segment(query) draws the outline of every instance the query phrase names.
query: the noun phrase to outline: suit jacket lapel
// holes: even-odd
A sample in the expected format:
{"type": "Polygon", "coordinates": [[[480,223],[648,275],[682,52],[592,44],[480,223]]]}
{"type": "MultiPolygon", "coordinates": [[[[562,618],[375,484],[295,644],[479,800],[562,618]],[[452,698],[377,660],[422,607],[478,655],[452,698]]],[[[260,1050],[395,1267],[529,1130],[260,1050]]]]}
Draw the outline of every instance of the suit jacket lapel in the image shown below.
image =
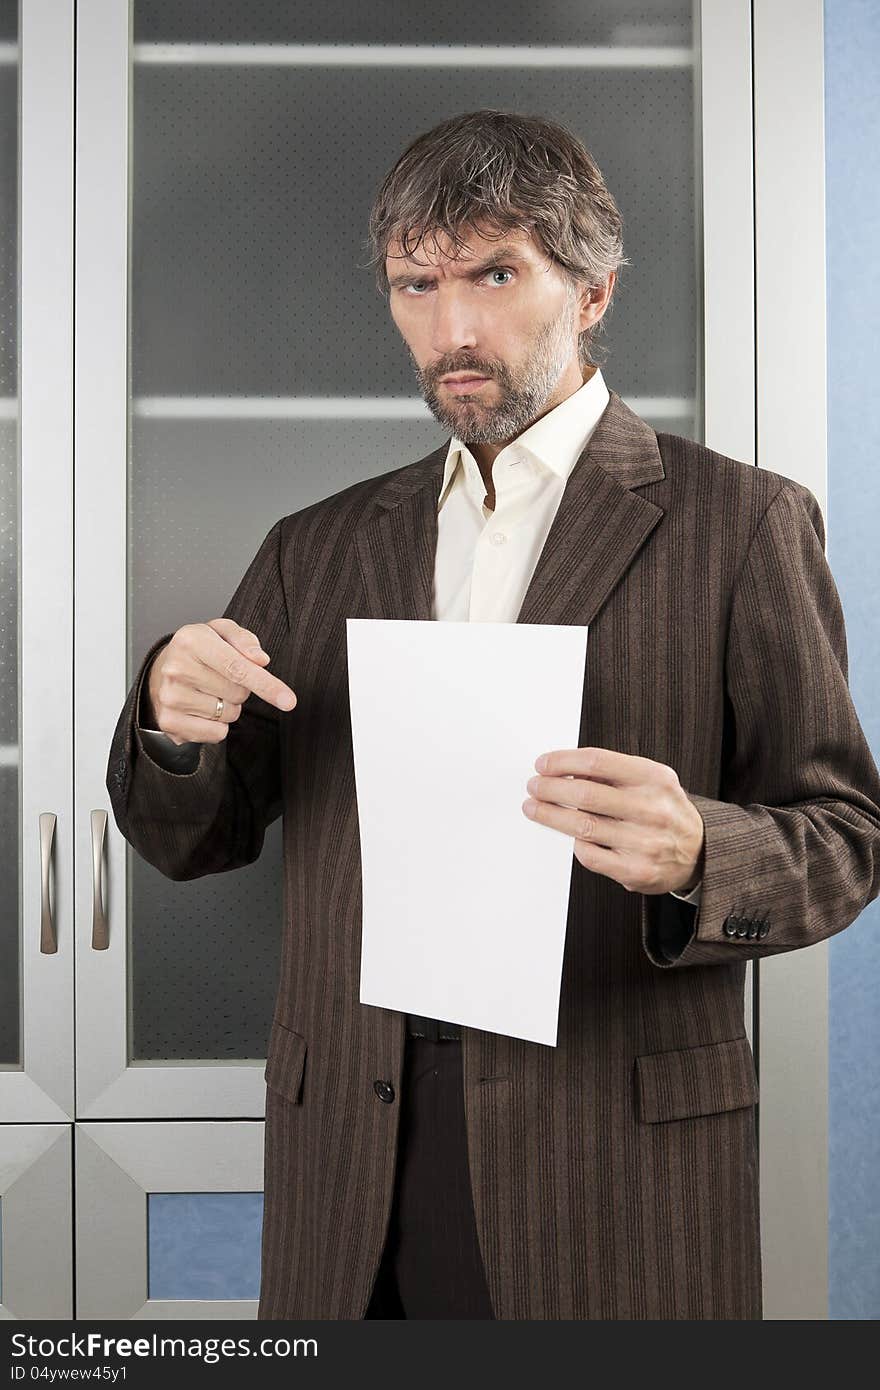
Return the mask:
{"type": "MultiPolygon", "coordinates": [[[[632,490],[665,476],[655,432],[611,390],[608,404],[572,471],[523,600],[516,622],[586,625],[591,622],[663,515],[663,509],[632,490]]],[[[391,475],[374,496],[372,511],[354,532],[370,617],[427,620],[432,616],[434,560],[438,534],[437,507],[449,440],[422,459],[391,475]]]]}

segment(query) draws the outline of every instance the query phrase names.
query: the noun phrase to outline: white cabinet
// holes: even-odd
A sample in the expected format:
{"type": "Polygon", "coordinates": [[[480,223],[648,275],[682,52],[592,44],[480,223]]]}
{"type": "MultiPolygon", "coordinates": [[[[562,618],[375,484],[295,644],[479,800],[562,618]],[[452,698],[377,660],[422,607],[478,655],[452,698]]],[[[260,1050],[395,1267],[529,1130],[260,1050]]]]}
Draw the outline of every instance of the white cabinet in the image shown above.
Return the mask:
{"type": "MultiPolygon", "coordinates": [[[[173,883],[137,857],[116,830],[105,785],[110,738],[135,669],[156,636],[220,613],[272,522],[351,483],[421,456],[442,436],[419,395],[405,350],[365,262],[368,207],[382,177],[413,136],[453,112],[490,106],[543,113],[568,125],[589,146],[623,211],[626,266],[605,322],[606,380],[656,428],[689,435],[753,463],[758,415],[770,427],[781,407],[759,396],[764,371],[779,390],[792,366],[756,357],[756,314],[776,323],[773,159],[778,145],[769,107],[764,203],[756,207],[753,109],[785,32],[747,0],[566,0],[549,10],[515,2],[504,10],[503,46],[490,8],[354,7],[342,0],[312,9],[264,0],[195,6],[164,0],[78,0],[38,0],[0,2],[0,100],[4,111],[0,366],[0,654],[0,836],[0,1173],[10,1173],[27,1134],[58,1170],[52,1222],[70,1219],[70,1159],[76,1170],[78,1308],[70,1307],[70,1266],[42,1283],[0,1192],[4,1292],[35,1279],[31,1293],[9,1298],[8,1316],[252,1316],[257,1302],[265,1051],[278,976],[282,897],[280,821],[270,827],[258,862],[233,873],[173,883]],[[767,238],[766,299],[756,306],[755,249],[767,238]],[[160,1290],[146,1280],[159,1251],[168,1276],[160,1290]],[[215,1233],[196,1257],[187,1237],[215,1233]],[[182,1198],[171,1225],[161,1199],[182,1198]],[[175,1262],[204,1277],[175,1280],[175,1262]]],[[[799,1316],[823,1316],[825,1195],[814,1173],[810,1199],[821,1218],[805,1242],[798,1212],[772,1216],[781,1275],[790,1241],[807,1273],[799,1316]]],[[[792,107],[821,110],[821,4],[799,8],[803,72],[777,74],[792,107]]],[[[784,1078],[796,1063],[780,989],[769,1076],[784,1078]]],[[[818,953],[801,986],[821,998],[818,953]]],[[[806,481],[822,496],[813,452],[806,481]]],[[[775,1144],[770,1118],[761,1153],[775,1144]]],[[[790,458],[766,464],[794,474],[790,458]]]]}

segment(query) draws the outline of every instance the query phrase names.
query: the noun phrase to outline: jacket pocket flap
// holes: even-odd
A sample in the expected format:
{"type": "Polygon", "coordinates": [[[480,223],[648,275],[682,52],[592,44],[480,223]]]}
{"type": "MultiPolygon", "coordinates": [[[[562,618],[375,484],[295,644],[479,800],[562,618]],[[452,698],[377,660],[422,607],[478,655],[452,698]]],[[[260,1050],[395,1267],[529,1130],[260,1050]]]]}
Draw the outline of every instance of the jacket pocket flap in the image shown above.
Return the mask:
{"type": "Polygon", "coordinates": [[[647,1122],[665,1121],[724,1111],[753,1105],[758,1101],[759,1090],[753,1054],[747,1035],[738,1038],[684,1049],[637,1056],[635,1060],[636,1088],[640,1119],[647,1122]]]}
{"type": "Polygon", "coordinates": [[[273,1018],[270,1034],[264,1077],[266,1086],[278,1092],[290,1101],[297,1104],[301,1102],[302,1082],[307,1043],[305,1037],[273,1018]]]}

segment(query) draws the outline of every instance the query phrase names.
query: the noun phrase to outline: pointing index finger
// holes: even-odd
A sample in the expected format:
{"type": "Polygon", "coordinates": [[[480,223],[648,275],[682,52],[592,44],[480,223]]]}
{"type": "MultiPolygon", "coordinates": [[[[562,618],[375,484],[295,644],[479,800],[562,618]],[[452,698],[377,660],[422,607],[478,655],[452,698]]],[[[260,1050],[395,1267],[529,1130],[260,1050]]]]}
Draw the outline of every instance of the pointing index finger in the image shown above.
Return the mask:
{"type": "Polygon", "coordinates": [[[295,692],[286,684],[263,667],[250,659],[213,630],[217,641],[211,643],[209,664],[229,680],[244,686],[259,697],[283,710],[292,710],[298,701],[295,692]]]}
{"type": "Polygon", "coordinates": [[[285,711],[292,710],[297,702],[296,696],[291,688],[264,668],[256,665],[240,654],[236,653],[227,666],[227,675],[230,668],[236,673],[230,677],[245,685],[255,694],[267,702],[285,711]],[[239,667],[244,664],[244,675],[238,675],[239,667]]]}

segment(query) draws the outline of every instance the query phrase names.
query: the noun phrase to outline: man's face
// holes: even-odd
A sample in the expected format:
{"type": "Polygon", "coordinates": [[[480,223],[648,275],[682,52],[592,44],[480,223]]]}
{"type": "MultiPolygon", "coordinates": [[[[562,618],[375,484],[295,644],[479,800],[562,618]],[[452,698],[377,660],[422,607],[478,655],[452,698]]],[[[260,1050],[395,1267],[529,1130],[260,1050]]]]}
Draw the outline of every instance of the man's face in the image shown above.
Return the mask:
{"type": "Polygon", "coordinates": [[[578,361],[578,333],[604,313],[614,276],[598,300],[586,291],[579,293],[530,234],[516,228],[499,240],[471,233],[457,259],[448,238],[427,236],[415,250],[416,259],[399,257],[400,245],[392,242],[386,260],[392,316],[408,348],[424,399],[437,420],[466,444],[505,444],[578,388],[593,370],[582,371],[578,361]],[[477,373],[484,379],[460,386],[442,381],[448,374],[477,373]]]}

